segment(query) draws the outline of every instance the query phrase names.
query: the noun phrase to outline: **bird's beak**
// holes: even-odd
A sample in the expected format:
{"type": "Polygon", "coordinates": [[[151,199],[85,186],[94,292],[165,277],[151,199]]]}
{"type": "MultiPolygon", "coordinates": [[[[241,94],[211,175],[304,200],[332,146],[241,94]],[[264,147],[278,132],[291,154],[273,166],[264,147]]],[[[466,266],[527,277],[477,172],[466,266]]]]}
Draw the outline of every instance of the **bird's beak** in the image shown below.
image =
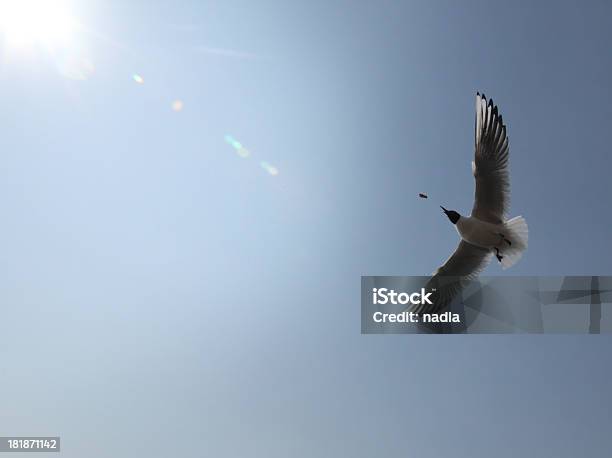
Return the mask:
{"type": "Polygon", "coordinates": [[[448,213],[448,210],[446,209],[442,206],[439,207],[445,212],[443,213],[448,213]]]}

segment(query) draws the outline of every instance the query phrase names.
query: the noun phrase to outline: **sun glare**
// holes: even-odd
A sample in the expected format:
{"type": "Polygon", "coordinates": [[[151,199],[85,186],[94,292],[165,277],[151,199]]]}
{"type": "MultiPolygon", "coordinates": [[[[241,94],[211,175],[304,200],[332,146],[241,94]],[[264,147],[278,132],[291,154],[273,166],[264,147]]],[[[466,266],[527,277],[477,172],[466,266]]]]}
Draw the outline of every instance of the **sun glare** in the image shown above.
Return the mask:
{"type": "Polygon", "coordinates": [[[17,47],[33,45],[40,45],[52,49],[69,44],[75,25],[68,3],[61,0],[0,0],[0,32],[3,36],[6,45],[17,47]]]}

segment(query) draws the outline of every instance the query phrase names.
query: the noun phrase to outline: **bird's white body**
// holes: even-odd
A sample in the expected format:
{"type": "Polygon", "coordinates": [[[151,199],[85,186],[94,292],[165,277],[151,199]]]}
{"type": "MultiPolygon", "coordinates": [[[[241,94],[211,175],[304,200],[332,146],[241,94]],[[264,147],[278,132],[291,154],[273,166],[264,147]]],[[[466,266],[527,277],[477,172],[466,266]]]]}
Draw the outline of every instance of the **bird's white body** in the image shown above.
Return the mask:
{"type": "Polygon", "coordinates": [[[497,225],[483,221],[471,216],[467,217],[461,216],[456,225],[457,231],[462,239],[472,244],[483,248],[492,249],[497,246],[499,247],[503,241],[501,238],[500,234],[504,232],[504,225],[497,225]]]}
{"type": "Polygon", "coordinates": [[[528,240],[528,232],[527,225],[523,217],[519,216],[511,219],[502,224],[495,224],[483,221],[473,216],[461,216],[456,224],[456,229],[462,239],[469,243],[485,249],[493,250],[497,249],[502,256],[501,264],[504,269],[509,267],[517,262],[526,248],[528,240]]]}

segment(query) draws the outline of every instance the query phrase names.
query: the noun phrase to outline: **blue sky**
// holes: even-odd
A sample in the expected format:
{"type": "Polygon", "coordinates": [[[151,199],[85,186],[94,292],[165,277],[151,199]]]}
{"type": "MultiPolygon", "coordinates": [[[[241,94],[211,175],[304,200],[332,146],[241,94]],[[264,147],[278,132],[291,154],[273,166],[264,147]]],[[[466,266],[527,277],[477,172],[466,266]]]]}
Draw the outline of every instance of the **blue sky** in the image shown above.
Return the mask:
{"type": "MultiPolygon", "coordinates": [[[[63,54],[32,46],[16,49],[3,40],[0,67],[0,239],[4,241],[0,256],[0,356],[2,360],[0,424],[2,435],[61,435],[66,457],[325,456],[594,457],[611,448],[609,336],[360,336],[359,286],[361,275],[427,275],[442,263],[457,243],[457,236],[437,204],[466,213],[471,209],[474,99],[477,89],[495,99],[509,128],[513,215],[525,215],[530,227],[530,247],[522,260],[504,275],[611,275],[609,122],[612,117],[611,6],[606,2],[396,2],[176,2],[74,1],[71,11],[81,24],[63,54]],[[223,140],[229,133],[252,153],[243,159],[223,140]],[[72,56],[87,78],[78,80],[65,69],[72,56]],[[259,162],[270,162],[280,173],[272,177],[259,162]],[[171,110],[173,100],[184,101],[180,112],[171,110]]],[[[489,266],[487,275],[503,274],[496,264],[489,266]]]]}

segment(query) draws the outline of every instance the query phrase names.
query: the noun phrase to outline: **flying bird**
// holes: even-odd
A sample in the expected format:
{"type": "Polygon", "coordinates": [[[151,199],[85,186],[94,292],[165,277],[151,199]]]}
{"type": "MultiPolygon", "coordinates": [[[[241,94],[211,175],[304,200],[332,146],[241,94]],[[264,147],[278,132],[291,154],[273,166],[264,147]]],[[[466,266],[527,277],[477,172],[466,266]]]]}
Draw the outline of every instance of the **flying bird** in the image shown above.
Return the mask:
{"type": "Polygon", "coordinates": [[[506,216],[509,208],[510,187],[508,165],[509,149],[506,127],[492,99],[487,100],[484,94],[476,93],[475,150],[472,170],[475,180],[475,192],[473,208],[470,216],[464,216],[457,212],[441,207],[444,213],[455,227],[461,239],[455,251],[433,275],[425,287],[428,290],[434,290],[432,304],[422,304],[411,307],[411,311],[418,313],[437,313],[449,304],[468,281],[474,279],[486,266],[494,255],[504,270],[518,261],[528,246],[528,227],[524,218],[520,216],[507,220],[506,216]]]}

